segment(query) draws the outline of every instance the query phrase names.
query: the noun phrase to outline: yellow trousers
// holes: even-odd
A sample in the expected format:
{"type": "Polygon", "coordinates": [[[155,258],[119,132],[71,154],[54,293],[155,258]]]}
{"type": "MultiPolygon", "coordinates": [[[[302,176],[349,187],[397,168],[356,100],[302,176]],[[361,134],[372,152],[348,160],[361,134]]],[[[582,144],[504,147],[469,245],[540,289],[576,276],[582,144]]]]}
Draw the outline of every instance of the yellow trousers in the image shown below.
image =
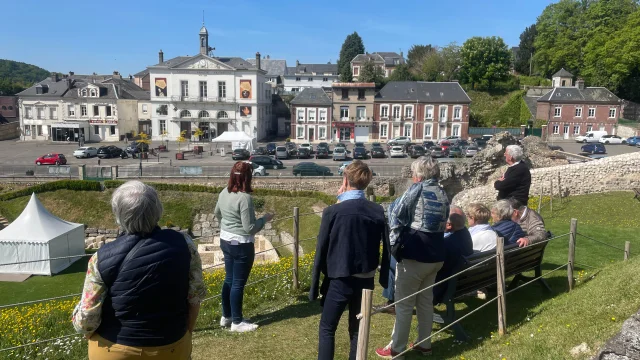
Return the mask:
{"type": "Polygon", "coordinates": [[[140,359],[167,360],[189,360],[192,352],[192,343],[191,332],[187,331],[183,338],[174,343],[168,345],[156,347],[135,347],[122,345],[111,342],[103,338],[97,334],[93,334],[89,340],[88,345],[88,356],[90,360],[117,360],[140,359]]]}

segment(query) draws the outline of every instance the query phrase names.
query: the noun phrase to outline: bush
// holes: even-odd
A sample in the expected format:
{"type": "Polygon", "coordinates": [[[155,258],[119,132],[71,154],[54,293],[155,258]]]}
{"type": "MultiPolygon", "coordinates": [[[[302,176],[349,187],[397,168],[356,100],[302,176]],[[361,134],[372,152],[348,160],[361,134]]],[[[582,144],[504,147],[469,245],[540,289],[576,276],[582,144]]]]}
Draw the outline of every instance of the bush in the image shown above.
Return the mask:
{"type": "Polygon", "coordinates": [[[53,191],[67,189],[65,190],[88,191],[101,191],[101,184],[97,181],[75,180],[60,180],[62,181],[57,181],[46,183],[36,185],[12,192],[7,193],[0,195],[0,201],[5,201],[14,199],[19,197],[28,196],[34,193],[40,193],[53,191]]]}

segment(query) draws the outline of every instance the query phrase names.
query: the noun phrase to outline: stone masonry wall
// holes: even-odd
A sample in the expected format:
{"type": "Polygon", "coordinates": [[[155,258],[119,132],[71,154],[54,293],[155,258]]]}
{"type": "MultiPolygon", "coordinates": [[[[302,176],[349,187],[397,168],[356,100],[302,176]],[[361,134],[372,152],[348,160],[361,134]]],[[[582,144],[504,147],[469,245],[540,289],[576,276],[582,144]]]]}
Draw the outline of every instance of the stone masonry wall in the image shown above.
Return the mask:
{"type": "MultiPolygon", "coordinates": [[[[220,229],[218,221],[213,213],[203,213],[195,215],[191,232],[194,238],[198,239],[200,243],[215,243],[219,238],[220,229]]],[[[270,222],[265,224],[265,226],[261,231],[256,234],[262,236],[271,243],[280,243],[280,237],[270,222]]],[[[255,215],[259,217],[263,215],[257,214],[255,215]]]]}
{"type": "Polygon", "coordinates": [[[618,125],[616,129],[616,134],[621,137],[624,138],[632,137],[633,136],[640,135],[640,130],[637,129],[632,127],[620,125],[618,125]]]}

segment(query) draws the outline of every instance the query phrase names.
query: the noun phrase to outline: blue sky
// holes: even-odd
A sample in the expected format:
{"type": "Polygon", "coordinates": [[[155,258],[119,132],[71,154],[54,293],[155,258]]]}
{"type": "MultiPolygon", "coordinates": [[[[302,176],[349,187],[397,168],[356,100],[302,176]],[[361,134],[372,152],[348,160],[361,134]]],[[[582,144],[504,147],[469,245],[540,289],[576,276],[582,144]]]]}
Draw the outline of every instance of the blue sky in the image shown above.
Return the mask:
{"type": "Polygon", "coordinates": [[[366,51],[407,51],[414,44],[445,45],[454,41],[461,44],[471,36],[501,36],[509,46],[517,46],[520,33],[533,22],[551,0],[472,0],[442,1],[424,0],[396,2],[388,1],[323,0],[311,2],[291,0],[268,1],[240,0],[153,0],[112,0],[108,1],[68,0],[60,1],[23,0],[3,2],[3,29],[0,33],[0,58],[9,59],[34,64],[51,71],[85,73],[110,73],[116,69],[124,75],[132,74],[156,63],[159,49],[164,51],[165,59],[181,55],[195,55],[198,51],[198,33],[202,23],[202,11],[205,10],[205,20],[210,36],[210,45],[216,48],[215,55],[252,58],[257,51],[274,59],[285,59],[290,67],[298,60],[303,63],[336,63],[343,40],[349,34],[356,30],[363,39],[366,51]]]}

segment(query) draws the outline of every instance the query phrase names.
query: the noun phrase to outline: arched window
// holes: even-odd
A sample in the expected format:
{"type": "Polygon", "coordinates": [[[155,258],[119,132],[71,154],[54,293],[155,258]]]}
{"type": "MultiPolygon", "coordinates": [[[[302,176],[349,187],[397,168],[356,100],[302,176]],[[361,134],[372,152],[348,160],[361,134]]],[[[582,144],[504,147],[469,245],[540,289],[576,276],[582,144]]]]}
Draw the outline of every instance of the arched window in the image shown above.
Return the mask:
{"type": "Polygon", "coordinates": [[[198,117],[199,118],[208,118],[210,117],[208,111],[203,110],[199,112],[198,117]]]}
{"type": "Polygon", "coordinates": [[[191,115],[190,111],[186,110],[182,110],[180,113],[180,118],[191,118],[191,115]]]}
{"type": "Polygon", "coordinates": [[[90,95],[91,97],[95,97],[97,96],[96,89],[91,89],[90,91],[90,95]]]}
{"type": "Polygon", "coordinates": [[[86,97],[87,95],[87,89],[82,89],[81,91],[81,95],[82,97],[86,97]]]}
{"type": "Polygon", "coordinates": [[[224,119],[228,118],[228,115],[226,111],[219,111],[217,114],[217,118],[220,119],[224,119]]]}
{"type": "Polygon", "coordinates": [[[3,105],[2,108],[2,110],[7,110],[7,107],[3,105]]]}

